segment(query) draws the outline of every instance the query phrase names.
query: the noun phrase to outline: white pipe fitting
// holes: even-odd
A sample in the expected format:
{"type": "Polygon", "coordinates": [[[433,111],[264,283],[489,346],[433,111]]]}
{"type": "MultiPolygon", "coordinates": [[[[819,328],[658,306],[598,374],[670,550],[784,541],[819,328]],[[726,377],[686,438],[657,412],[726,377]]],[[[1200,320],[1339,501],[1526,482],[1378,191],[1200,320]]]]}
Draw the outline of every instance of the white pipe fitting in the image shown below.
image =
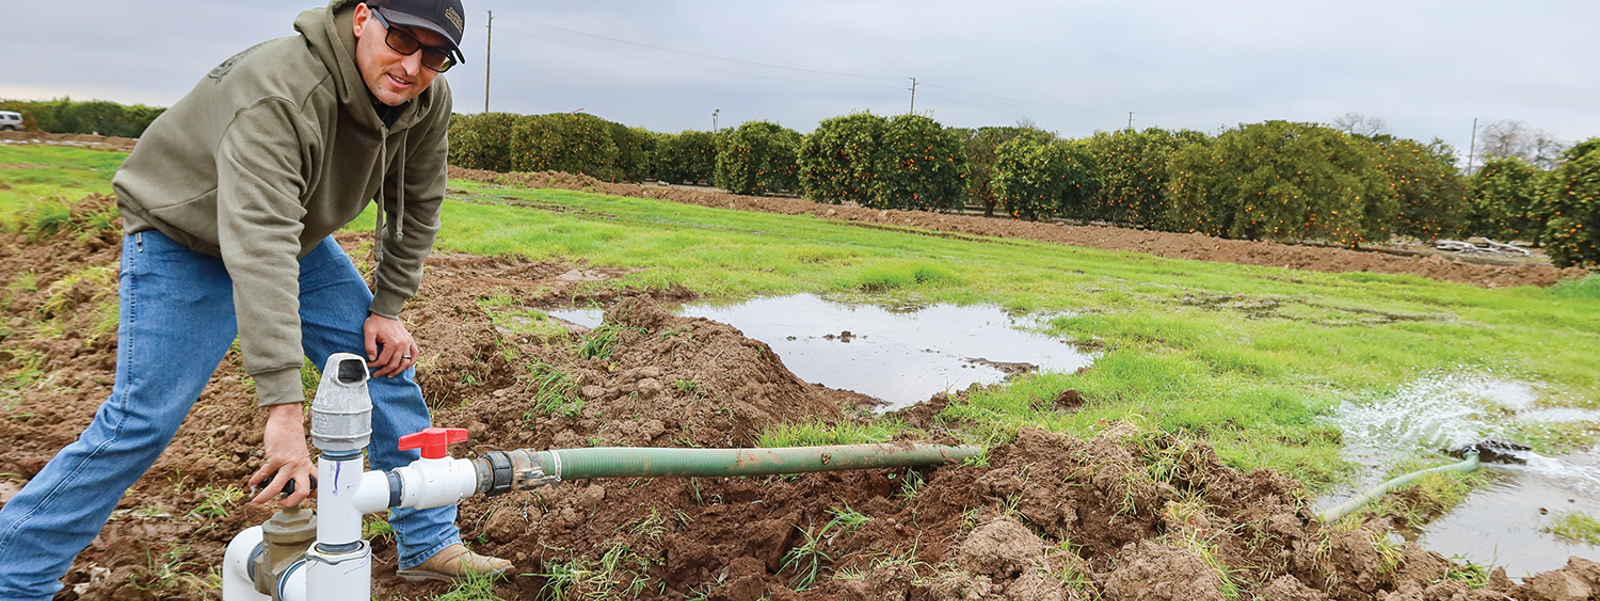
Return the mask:
{"type": "Polygon", "coordinates": [[[236,535],[226,548],[222,573],[222,601],[271,601],[270,597],[257,591],[250,573],[251,558],[263,541],[263,527],[258,525],[247,529],[236,535]]]}
{"type": "Polygon", "coordinates": [[[471,460],[445,458],[439,459],[421,459],[409,465],[392,470],[399,476],[402,483],[401,506],[422,509],[456,504],[476,493],[478,478],[476,468],[471,460]]]}

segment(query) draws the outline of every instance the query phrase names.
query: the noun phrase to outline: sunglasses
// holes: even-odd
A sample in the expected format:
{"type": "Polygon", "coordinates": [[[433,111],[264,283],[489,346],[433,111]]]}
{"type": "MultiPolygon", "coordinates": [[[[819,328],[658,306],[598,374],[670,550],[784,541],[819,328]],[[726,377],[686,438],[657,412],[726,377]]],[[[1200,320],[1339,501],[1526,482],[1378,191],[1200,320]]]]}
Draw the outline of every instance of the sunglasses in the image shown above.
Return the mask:
{"type": "Polygon", "coordinates": [[[448,49],[422,44],[413,34],[393,26],[383,17],[381,12],[375,9],[371,13],[387,31],[385,42],[392,50],[401,55],[408,56],[422,50],[421,64],[430,70],[442,73],[454,66],[455,62],[448,49]]]}

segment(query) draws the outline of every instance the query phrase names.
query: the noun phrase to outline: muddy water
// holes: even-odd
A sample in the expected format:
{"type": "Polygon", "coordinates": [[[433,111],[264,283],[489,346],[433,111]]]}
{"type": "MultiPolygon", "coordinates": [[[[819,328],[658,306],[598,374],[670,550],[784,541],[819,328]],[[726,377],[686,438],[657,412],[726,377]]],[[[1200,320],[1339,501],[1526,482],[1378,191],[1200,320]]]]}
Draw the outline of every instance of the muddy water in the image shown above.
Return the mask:
{"type": "MultiPolygon", "coordinates": [[[[1002,381],[1008,372],[1028,368],[1066,373],[1090,365],[1092,357],[1055,338],[1029,331],[1037,318],[1014,317],[997,307],[938,305],[889,309],[874,305],[836,303],[808,294],[731,303],[701,302],[678,307],[674,312],[688,317],[702,317],[732,325],[749,337],[767,343],[793,373],[806,381],[865,394],[888,402],[887,411],[926,400],[935,393],[1002,381]]],[[[553,316],[591,327],[599,324],[600,312],[591,310],[551,311],[553,316]]]]}
{"type": "MultiPolygon", "coordinates": [[[[1600,410],[1545,406],[1558,401],[1533,384],[1483,375],[1453,375],[1424,378],[1377,402],[1345,404],[1334,419],[1346,431],[1347,457],[1368,467],[1349,490],[1337,491],[1323,502],[1330,507],[1358,491],[1380,483],[1393,465],[1409,458],[1428,455],[1491,438],[1521,442],[1518,432],[1530,424],[1600,423],[1600,410]]],[[[1526,464],[1486,464],[1483,468],[1496,476],[1492,485],[1476,492],[1452,512],[1411,535],[1423,545],[1448,557],[1457,557],[1483,565],[1503,566],[1512,578],[1562,567],[1571,554],[1600,561],[1600,548],[1566,540],[1541,531],[1563,513],[1577,511],[1600,517],[1600,452],[1591,450],[1551,458],[1528,452],[1515,453],[1526,464]]]]}

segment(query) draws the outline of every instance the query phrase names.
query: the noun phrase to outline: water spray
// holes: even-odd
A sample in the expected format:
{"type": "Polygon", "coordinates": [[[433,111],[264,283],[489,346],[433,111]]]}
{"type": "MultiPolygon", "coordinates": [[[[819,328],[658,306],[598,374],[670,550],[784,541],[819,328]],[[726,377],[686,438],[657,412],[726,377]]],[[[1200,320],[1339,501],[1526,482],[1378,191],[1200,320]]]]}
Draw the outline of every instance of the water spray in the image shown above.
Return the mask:
{"type": "Polygon", "coordinates": [[[361,537],[362,516],[401,507],[423,509],[452,505],[474,495],[492,496],[559,484],[565,480],[619,477],[719,477],[942,465],[974,457],[982,451],[976,447],[902,443],[756,449],[586,448],[581,449],[492,451],[474,460],[450,458],[446,446],[469,439],[466,429],[431,428],[399,438],[400,450],[421,449],[421,460],[386,472],[363,470],[364,451],[370,440],[372,407],[366,384],[368,377],[365,361],[359,356],[341,353],[328,358],[312,409],[311,441],[318,449],[318,515],[298,507],[281,510],[264,524],[244,530],[231,541],[223,558],[223,601],[312,601],[371,598],[371,545],[361,537]]]}

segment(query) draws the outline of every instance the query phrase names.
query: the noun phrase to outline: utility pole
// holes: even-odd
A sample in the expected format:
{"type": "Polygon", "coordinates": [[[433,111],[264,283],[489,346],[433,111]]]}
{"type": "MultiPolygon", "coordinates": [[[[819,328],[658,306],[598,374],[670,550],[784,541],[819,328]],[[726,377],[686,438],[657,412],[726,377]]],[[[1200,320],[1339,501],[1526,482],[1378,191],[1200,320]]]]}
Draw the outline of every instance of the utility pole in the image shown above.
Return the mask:
{"type": "Polygon", "coordinates": [[[1476,129],[1478,122],[1478,118],[1474,118],[1471,141],[1469,145],[1469,160],[1466,175],[1471,176],[1473,172],[1473,163],[1475,148],[1476,129]]]}
{"type": "Polygon", "coordinates": [[[1128,121],[1128,129],[1131,130],[1133,129],[1133,118],[1134,112],[1130,110],[1128,121]]]}
{"type": "Polygon", "coordinates": [[[484,112],[489,113],[490,71],[490,62],[492,54],[492,9],[488,13],[488,34],[486,40],[485,67],[485,101],[484,112]]]}
{"type": "Polygon", "coordinates": [[[913,77],[909,77],[912,83],[910,90],[911,94],[910,114],[915,114],[915,92],[917,84],[917,78],[913,77]]]}

